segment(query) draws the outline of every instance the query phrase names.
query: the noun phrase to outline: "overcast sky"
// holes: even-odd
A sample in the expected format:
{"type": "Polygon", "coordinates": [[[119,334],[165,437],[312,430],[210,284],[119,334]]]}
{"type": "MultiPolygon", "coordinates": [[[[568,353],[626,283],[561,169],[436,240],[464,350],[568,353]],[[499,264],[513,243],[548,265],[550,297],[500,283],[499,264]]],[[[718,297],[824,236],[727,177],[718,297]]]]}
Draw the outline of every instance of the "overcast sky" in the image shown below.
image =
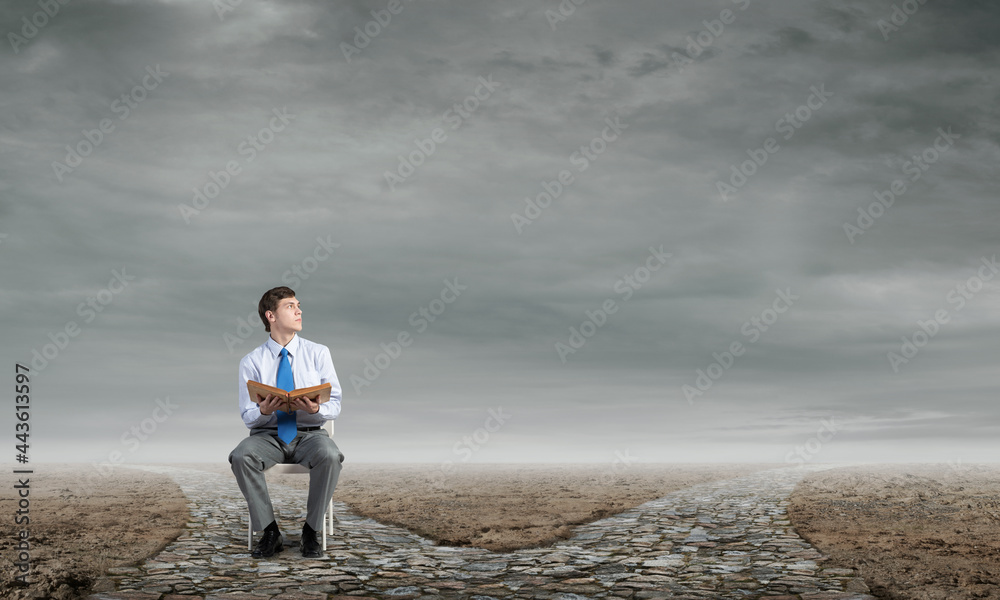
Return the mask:
{"type": "Polygon", "coordinates": [[[291,285],[304,307],[303,337],[329,346],[345,393],[336,438],[348,461],[589,462],[612,470],[629,461],[1000,461],[996,366],[1000,336],[998,242],[998,4],[985,1],[838,1],[454,2],[82,1],[48,15],[33,1],[4,2],[1,9],[3,109],[0,113],[0,251],[4,387],[12,398],[15,363],[31,365],[31,460],[222,461],[246,432],[238,413],[237,361],[267,338],[255,312],[260,294],[275,285],[291,285]]]}

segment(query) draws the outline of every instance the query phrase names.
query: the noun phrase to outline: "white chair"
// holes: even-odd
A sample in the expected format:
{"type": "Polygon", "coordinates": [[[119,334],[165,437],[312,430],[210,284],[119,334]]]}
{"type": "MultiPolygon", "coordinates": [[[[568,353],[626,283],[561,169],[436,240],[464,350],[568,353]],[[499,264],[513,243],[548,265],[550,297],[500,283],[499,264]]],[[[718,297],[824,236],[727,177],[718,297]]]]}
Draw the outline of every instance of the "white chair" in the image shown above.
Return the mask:
{"type": "MultiPolygon", "coordinates": [[[[304,466],[297,464],[278,463],[265,470],[265,473],[288,474],[309,474],[310,469],[304,466]]],[[[331,497],[323,521],[322,546],[324,553],[327,548],[326,538],[328,533],[332,535],[334,526],[333,501],[331,497]]],[[[249,507],[248,510],[248,550],[252,550],[253,538],[252,524],[249,517],[249,507]]],[[[327,420],[324,425],[331,438],[333,438],[334,432],[334,420],[327,420]]]]}

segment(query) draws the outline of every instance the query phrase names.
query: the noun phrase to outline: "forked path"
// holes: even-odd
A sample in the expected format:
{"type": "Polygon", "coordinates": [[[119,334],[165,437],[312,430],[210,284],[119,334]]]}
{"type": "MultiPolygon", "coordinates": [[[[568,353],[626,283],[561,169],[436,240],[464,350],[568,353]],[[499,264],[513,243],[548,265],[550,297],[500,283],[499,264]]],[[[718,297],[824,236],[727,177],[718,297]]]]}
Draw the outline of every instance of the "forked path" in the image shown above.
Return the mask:
{"type": "MultiPolygon", "coordinates": [[[[567,600],[629,598],[817,600],[874,600],[854,571],[823,566],[823,556],[795,533],[786,516],[787,499],[797,481],[813,468],[763,471],[735,479],[692,486],[611,517],[576,528],[574,537],[552,547],[497,553],[475,548],[443,547],[405,530],[355,516],[344,503],[334,503],[338,529],[328,541],[327,559],[302,559],[294,536],[283,552],[268,560],[251,560],[246,549],[246,504],[232,477],[186,469],[154,466],[142,468],[171,475],[188,497],[191,518],[185,532],[158,555],[139,566],[115,568],[111,574],[118,591],[93,594],[90,599],[180,600],[186,598],[229,600],[365,598],[420,599],[473,598],[480,600],[521,598],[567,600]]],[[[270,491],[282,523],[303,522],[306,494],[302,491],[271,483],[270,491]]]]}

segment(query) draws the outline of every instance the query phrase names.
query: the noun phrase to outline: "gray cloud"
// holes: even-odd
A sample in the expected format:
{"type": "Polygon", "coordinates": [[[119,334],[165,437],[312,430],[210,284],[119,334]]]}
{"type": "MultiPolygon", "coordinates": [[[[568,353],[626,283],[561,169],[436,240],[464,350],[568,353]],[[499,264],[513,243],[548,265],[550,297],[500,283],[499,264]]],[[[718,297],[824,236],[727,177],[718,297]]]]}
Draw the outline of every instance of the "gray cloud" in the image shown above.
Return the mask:
{"type": "MultiPolygon", "coordinates": [[[[408,4],[347,60],[345,51],[384,3],[245,2],[220,19],[209,3],[69,3],[15,53],[9,42],[0,61],[6,108],[0,117],[0,263],[8,366],[50,353],[34,380],[37,459],[101,460],[125,447],[127,460],[223,459],[244,432],[236,414],[236,362],[265,338],[253,316],[260,293],[276,284],[292,284],[305,308],[305,337],[330,345],[346,394],[337,437],[352,460],[456,460],[452,446],[499,406],[514,415],[472,459],[486,461],[561,460],[609,463],[624,448],[645,460],[782,460],[791,445],[803,443],[829,415],[848,423],[816,460],[995,460],[990,444],[997,282],[981,260],[996,255],[996,7],[986,2],[927,2],[886,39],[878,25],[893,12],[893,3],[585,3],[552,30],[542,4],[408,4]],[[121,437],[168,395],[181,408],[134,450],[121,437]],[[895,372],[889,357],[942,309],[949,320],[895,372]],[[414,339],[369,386],[356,386],[366,368],[403,331],[414,339]],[[421,315],[455,277],[468,288],[432,322],[421,315]],[[876,216],[862,216],[898,179],[907,188],[876,216]],[[689,404],[683,391],[711,368],[721,374],[689,404]],[[52,164],[91,143],[81,163],[59,177],[52,164]],[[734,170],[754,171],[728,199],[720,197],[719,182],[732,184],[734,170]],[[787,310],[776,311],[777,289],[798,296],[787,310]],[[671,257],[649,273],[650,247],[671,257]],[[932,152],[942,129],[960,136],[932,152]],[[681,66],[692,40],[709,43],[681,66]],[[157,67],[166,74],[156,86],[142,87],[157,67]],[[123,269],[132,278],[120,291],[112,281],[123,269]],[[745,351],[716,367],[735,342],[745,351]],[[102,118],[114,126],[97,143],[102,118]],[[833,93],[817,107],[815,89],[833,93]],[[718,32],[723,8],[734,18],[718,32]],[[420,163],[404,178],[401,163],[420,163]]],[[[0,32],[17,32],[36,6],[0,9],[0,32]]]]}

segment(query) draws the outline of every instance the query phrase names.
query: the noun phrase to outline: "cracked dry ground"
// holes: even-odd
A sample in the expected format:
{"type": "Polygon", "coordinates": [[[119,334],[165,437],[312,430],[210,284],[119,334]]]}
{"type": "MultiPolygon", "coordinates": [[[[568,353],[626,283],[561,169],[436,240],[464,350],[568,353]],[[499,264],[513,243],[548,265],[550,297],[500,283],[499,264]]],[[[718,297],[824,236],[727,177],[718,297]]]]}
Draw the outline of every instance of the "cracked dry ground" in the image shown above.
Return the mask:
{"type": "MultiPolygon", "coordinates": [[[[130,598],[141,600],[173,600],[177,597],[215,599],[309,598],[317,600],[339,597],[412,598],[690,598],[757,598],[819,600],[868,600],[867,587],[852,569],[825,567],[822,555],[794,532],[787,518],[788,497],[797,481],[811,469],[776,469],[685,488],[619,514],[574,529],[574,536],[549,547],[495,553],[479,548],[439,546],[409,531],[357,516],[344,505],[336,502],[337,531],[328,541],[327,559],[305,560],[297,552],[295,535],[285,536],[291,547],[267,561],[251,561],[246,550],[246,504],[232,480],[202,471],[169,467],[146,467],[172,476],[188,497],[191,520],[183,534],[159,554],[138,566],[113,568],[111,576],[116,590],[95,593],[91,600],[130,598]]],[[[301,490],[271,482],[275,505],[283,508],[282,521],[302,520],[305,498],[301,490]]]]}

